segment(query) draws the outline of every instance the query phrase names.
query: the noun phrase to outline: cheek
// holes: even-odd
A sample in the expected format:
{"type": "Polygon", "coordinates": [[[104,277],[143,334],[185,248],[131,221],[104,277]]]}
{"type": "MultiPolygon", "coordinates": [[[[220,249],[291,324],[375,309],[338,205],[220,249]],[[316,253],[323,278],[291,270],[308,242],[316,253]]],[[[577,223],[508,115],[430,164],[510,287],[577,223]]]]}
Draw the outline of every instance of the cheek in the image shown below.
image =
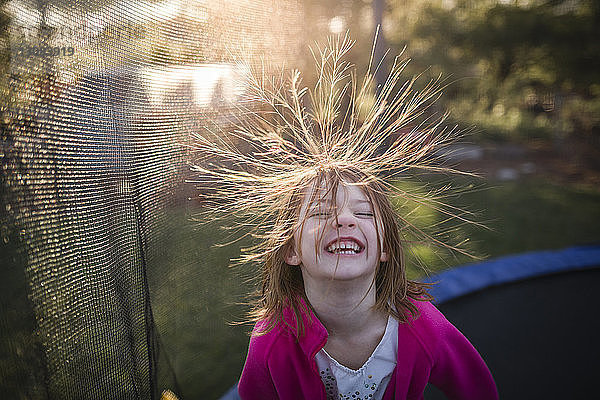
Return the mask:
{"type": "Polygon", "coordinates": [[[303,226],[301,233],[295,233],[295,241],[296,247],[300,256],[305,256],[311,252],[314,246],[314,240],[315,234],[313,226],[307,223],[303,226]]]}
{"type": "Polygon", "coordinates": [[[315,219],[314,221],[307,222],[304,227],[303,233],[303,237],[306,238],[305,242],[316,243],[323,235],[324,229],[327,223],[326,221],[322,220],[315,219]]]}
{"type": "MultiPolygon", "coordinates": [[[[385,249],[384,241],[385,235],[385,231],[382,224],[378,221],[378,223],[376,227],[376,233],[375,233],[378,237],[379,247],[380,245],[380,251],[382,252],[382,256],[385,249]]],[[[386,260],[381,259],[384,261],[386,260]]]]}

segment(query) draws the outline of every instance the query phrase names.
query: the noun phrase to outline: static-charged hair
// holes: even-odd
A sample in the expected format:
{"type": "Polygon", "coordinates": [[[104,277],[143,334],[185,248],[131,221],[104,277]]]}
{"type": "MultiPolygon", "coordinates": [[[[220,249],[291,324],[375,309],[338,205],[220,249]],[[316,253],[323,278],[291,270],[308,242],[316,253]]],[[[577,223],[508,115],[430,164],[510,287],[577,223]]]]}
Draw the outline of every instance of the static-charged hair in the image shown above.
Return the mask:
{"type": "Polygon", "coordinates": [[[362,189],[380,218],[383,229],[383,241],[378,248],[385,247],[389,260],[379,263],[373,284],[376,290],[376,307],[403,322],[417,311],[411,300],[430,299],[426,285],[407,279],[403,250],[404,236],[467,254],[461,249],[425,232],[394,211],[390,199],[397,198],[429,206],[448,220],[470,223],[464,212],[440,202],[437,193],[413,193],[390,183],[416,172],[465,173],[443,166],[442,150],[461,136],[456,128],[443,125],[448,114],[437,115],[431,107],[441,94],[440,79],[432,79],[418,90],[414,90],[418,77],[403,82],[401,78],[408,61],[395,58],[387,79],[376,92],[371,66],[360,83],[352,65],[343,59],[353,44],[346,35],[330,40],[326,47],[313,49],[319,76],[313,88],[302,87],[299,71],[273,76],[247,67],[246,86],[249,101],[238,106],[237,122],[234,130],[208,129],[195,137],[193,145],[199,156],[194,169],[200,175],[196,182],[203,191],[206,208],[205,220],[239,218],[231,225],[240,227],[256,240],[233,263],[255,265],[259,271],[258,289],[250,303],[252,307],[247,321],[267,320],[266,331],[283,320],[283,311],[287,306],[293,310],[298,334],[302,334],[301,315],[308,314],[310,305],[306,298],[300,268],[292,268],[285,263],[285,256],[294,242],[294,233],[300,220],[300,211],[307,188],[314,183],[333,193],[339,185],[356,185],[362,189]]]}

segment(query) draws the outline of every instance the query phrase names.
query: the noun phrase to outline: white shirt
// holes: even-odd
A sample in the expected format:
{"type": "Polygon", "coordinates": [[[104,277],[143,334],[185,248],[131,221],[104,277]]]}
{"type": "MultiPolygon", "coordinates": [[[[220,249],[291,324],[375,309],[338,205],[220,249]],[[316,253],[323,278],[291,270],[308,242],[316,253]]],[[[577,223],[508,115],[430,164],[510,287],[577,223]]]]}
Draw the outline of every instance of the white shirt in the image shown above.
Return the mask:
{"type": "Polygon", "coordinates": [[[354,370],[342,365],[322,348],[315,356],[321,379],[325,386],[328,400],[336,399],[345,399],[356,400],[361,399],[374,400],[381,400],[396,365],[397,355],[397,345],[398,321],[389,315],[385,332],[381,340],[371,355],[361,368],[354,370]]]}

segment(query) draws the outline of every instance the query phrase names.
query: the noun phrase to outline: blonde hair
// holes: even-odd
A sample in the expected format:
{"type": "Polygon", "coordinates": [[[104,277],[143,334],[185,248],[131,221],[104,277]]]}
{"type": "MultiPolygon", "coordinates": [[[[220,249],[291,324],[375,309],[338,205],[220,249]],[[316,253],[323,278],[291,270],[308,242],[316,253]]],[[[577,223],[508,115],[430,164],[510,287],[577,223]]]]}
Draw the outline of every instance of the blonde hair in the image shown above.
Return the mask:
{"type": "Polygon", "coordinates": [[[194,145],[200,157],[194,168],[201,176],[195,183],[208,189],[207,195],[212,201],[205,217],[207,221],[226,216],[239,216],[257,243],[245,249],[235,263],[257,265],[261,269],[260,286],[251,302],[249,321],[266,320],[266,331],[283,321],[283,310],[290,306],[298,322],[296,332],[302,334],[302,313],[310,315],[300,269],[285,265],[285,253],[292,243],[305,188],[314,182],[323,182],[328,189],[334,189],[343,182],[359,186],[380,211],[384,232],[383,240],[390,258],[378,266],[374,283],[377,295],[375,307],[403,321],[418,312],[411,300],[430,300],[426,285],[406,279],[402,242],[404,230],[425,241],[462,252],[461,248],[454,247],[419,229],[393,210],[389,197],[397,197],[427,205],[451,219],[457,218],[461,223],[470,222],[460,211],[439,201],[436,195],[411,193],[388,182],[416,171],[463,172],[440,166],[440,150],[457,139],[459,132],[443,125],[447,114],[438,116],[429,109],[441,94],[439,80],[430,80],[420,91],[413,90],[417,77],[402,83],[401,75],[408,62],[395,59],[386,82],[373,94],[374,80],[369,70],[359,85],[353,66],[343,59],[354,43],[346,36],[329,40],[328,46],[314,50],[320,77],[312,89],[302,87],[299,71],[293,71],[287,80],[282,74],[277,78],[246,68],[250,107],[241,108],[235,131],[207,131],[195,137],[194,145]],[[308,94],[311,108],[304,104],[308,94]]]}

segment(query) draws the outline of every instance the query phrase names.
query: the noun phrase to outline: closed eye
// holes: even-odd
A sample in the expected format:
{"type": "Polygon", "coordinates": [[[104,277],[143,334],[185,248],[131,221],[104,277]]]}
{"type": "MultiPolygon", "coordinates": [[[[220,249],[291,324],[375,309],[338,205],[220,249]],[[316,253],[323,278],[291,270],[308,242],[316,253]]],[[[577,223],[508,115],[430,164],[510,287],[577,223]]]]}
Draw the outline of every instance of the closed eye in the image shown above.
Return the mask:
{"type": "Polygon", "coordinates": [[[309,217],[327,218],[330,216],[330,213],[324,212],[316,212],[309,215],[309,217]]]}
{"type": "Polygon", "coordinates": [[[360,212],[355,214],[358,216],[363,217],[372,217],[375,215],[371,212],[360,212]]]}

